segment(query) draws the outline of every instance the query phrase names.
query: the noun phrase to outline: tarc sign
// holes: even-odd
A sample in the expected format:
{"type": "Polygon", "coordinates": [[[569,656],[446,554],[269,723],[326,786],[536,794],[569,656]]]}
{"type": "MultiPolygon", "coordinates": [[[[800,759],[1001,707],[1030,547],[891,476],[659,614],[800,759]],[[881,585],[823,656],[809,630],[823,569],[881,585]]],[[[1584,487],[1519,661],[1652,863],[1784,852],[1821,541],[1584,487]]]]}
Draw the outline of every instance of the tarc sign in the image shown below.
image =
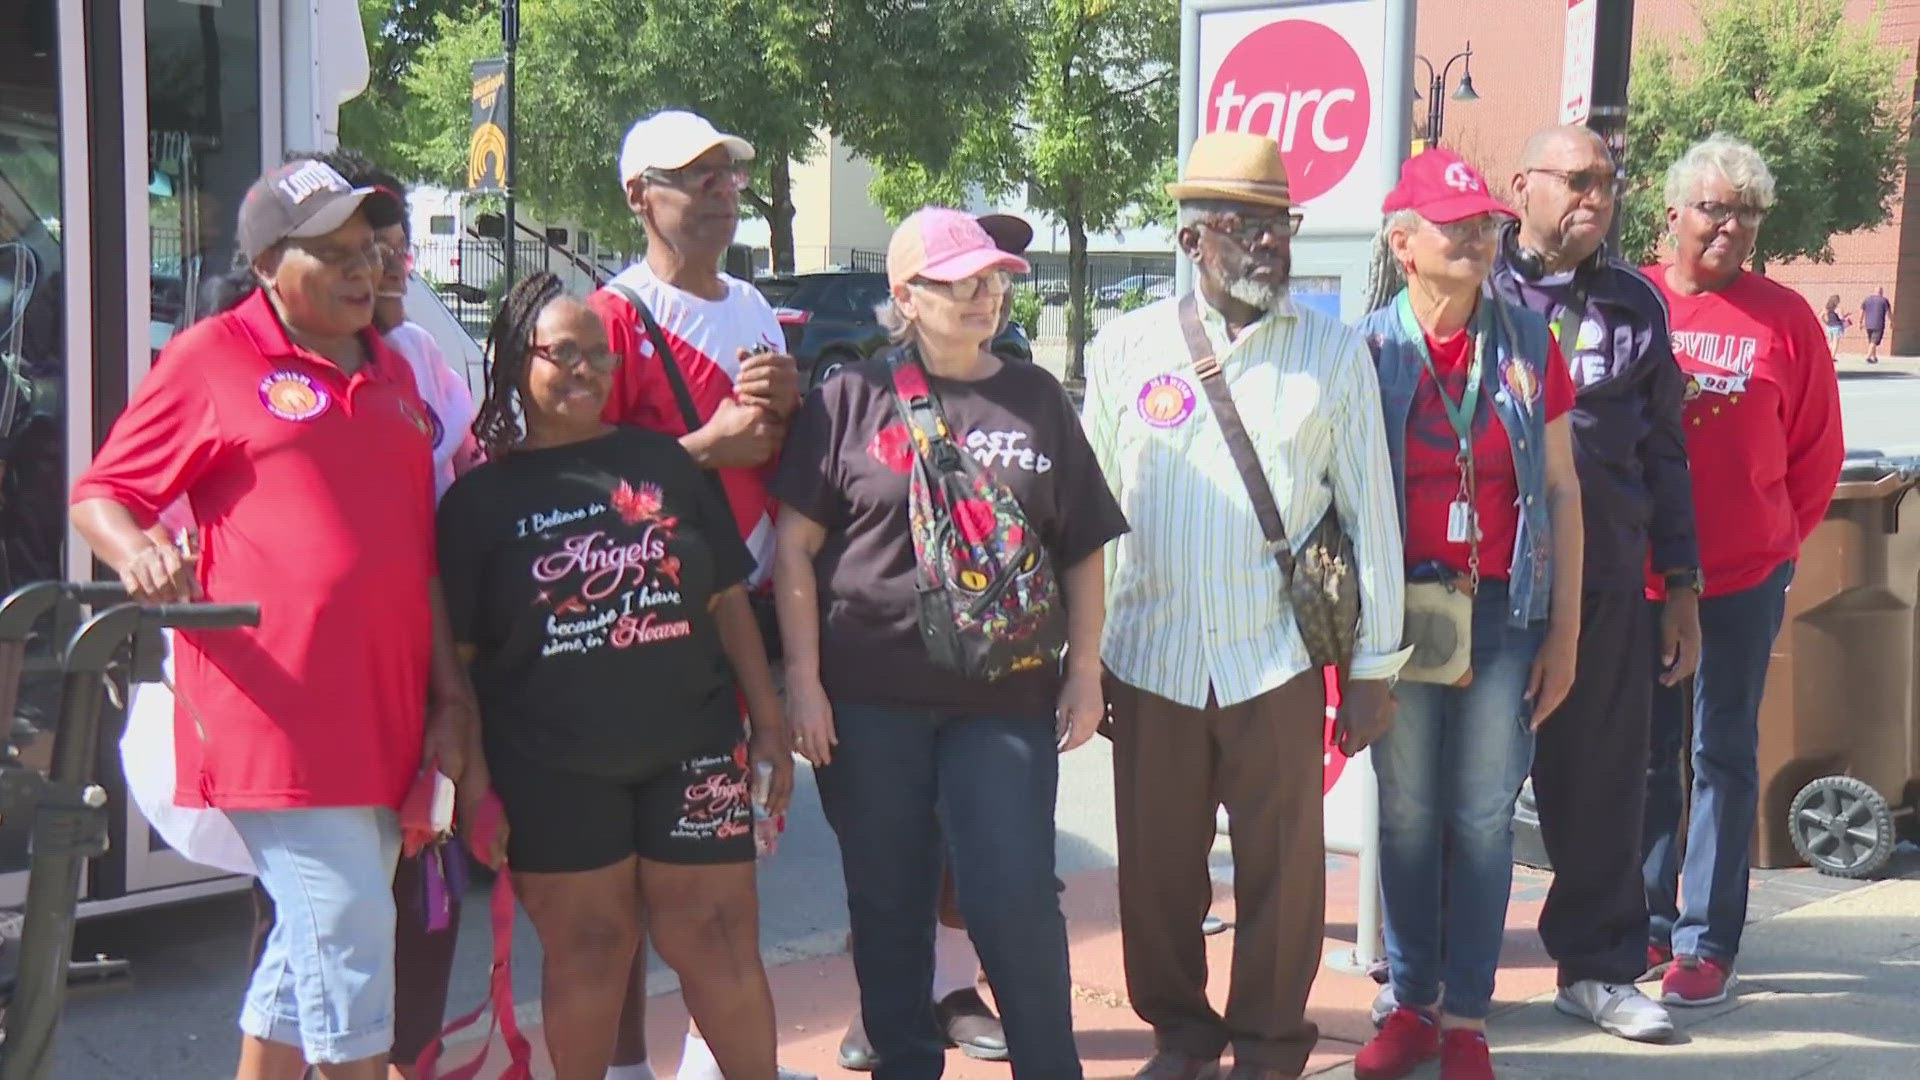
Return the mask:
{"type": "Polygon", "coordinates": [[[1278,142],[1288,169],[1292,198],[1306,215],[1305,229],[1315,232],[1371,232],[1379,222],[1379,202],[1387,186],[1382,166],[1378,87],[1384,47],[1380,6],[1368,0],[1332,0],[1310,4],[1278,4],[1235,10],[1202,10],[1199,15],[1198,70],[1198,133],[1228,130],[1264,134],[1278,142]]]}

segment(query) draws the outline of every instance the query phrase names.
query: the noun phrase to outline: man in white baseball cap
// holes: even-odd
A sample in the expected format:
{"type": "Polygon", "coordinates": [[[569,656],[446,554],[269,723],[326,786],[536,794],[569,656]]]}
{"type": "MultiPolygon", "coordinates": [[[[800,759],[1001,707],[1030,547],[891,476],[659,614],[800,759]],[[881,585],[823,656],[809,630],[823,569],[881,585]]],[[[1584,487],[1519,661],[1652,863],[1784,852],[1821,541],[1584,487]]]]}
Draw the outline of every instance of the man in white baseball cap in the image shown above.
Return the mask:
{"type": "Polygon", "coordinates": [[[717,147],[724,147],[733,163],[751,162],[756,151],[745,139],[718,131],[705,117],[683,110],[666,110],[636,122],[625,137],[620,157],[620,174],[623,187],[650,171],[667,172],[683,168],[717,147]]]}
{"type": "MultiPolygon", "coordinates": [[[[647,234],[647,254],[587,300],[606,325],[610,348],[620,358],[604,418],[677,437],[699,466],[716,472],[757,566],[750,577],[757,609],[771,615],[772,505],[765,474],[785,437],[786,420],[799,405],[798,378],[782,329],[759,289],[720,270],[738,224],[740,199],[750,180],[751,144],[690,112],[669,109],[636,122],[624,139],[618,165],[623,195],[647,234]]],[[[607,1080],[651,1080],[644,1039],[645,957],[637,954],[607,1080]]],[[[719,1080],[722,1071],[706,1041],[690,1029],[678,1075],[684,1080],[719,1080]]],[[[778,646],[770,618],[762,620],[768,647],[778,646]]],[[[741,1026],[772,1025],[770,1011],[741,1026]]],[[[781,1068],[782,1080],[800,1075],[781,1068]]]]}

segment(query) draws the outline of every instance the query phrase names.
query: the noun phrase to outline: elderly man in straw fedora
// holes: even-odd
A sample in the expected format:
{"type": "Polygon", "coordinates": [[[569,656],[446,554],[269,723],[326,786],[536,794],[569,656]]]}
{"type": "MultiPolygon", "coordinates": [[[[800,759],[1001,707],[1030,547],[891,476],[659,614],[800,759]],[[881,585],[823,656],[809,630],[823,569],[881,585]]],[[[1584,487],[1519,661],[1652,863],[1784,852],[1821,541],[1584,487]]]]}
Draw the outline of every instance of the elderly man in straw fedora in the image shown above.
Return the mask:
{"type": "Polygon", "coordinates": [[[1391,716],[1389,682],[1401,664],[1402,544],[1379,393],[1368,348],[1356,331],[1289,300],[1290,241],[1300,225],[1276,142],[1254,135],[1215,132],[1195,140],[1181,180],[1167,189],[1179,204],[1179,246],[1194,265],[1196,289],[1114,319],[1091,346],[1083,421],[1102,468],[1134,527],[1110,555],[1103,655],[1111,713],[1119,850],[1119,891],[1127,985],[1134,1008],[1155,1030],[1157,1053],[1138,1074],[1140,1080],[1212,1080],[1228,1045],[1235,1051],[1230,1080],[1266,1080],[1300,1075],[1317,1038],[1304,1008],[1320,959],[1324,912],[1322,805],[1324,677],[1309,655],[1260,516],[1273,508],[1289,537],[1305,538],[1331,507],[1353,545],[1362,613],[1337,720],[1342,751],[1353,754],[1381,733],[1391,716]],[[1208,864],[1217,804],[1228,810],[1234,859],[1237,931],[1227,1009],[1221,1016],[1208,1003],[1201,923],[1212,898],[1208,864]],[[1237,464],[1227,432],[1236,422],[1211,404],[1216,382],[1226,390],[1262,473],[1237,464]]]}

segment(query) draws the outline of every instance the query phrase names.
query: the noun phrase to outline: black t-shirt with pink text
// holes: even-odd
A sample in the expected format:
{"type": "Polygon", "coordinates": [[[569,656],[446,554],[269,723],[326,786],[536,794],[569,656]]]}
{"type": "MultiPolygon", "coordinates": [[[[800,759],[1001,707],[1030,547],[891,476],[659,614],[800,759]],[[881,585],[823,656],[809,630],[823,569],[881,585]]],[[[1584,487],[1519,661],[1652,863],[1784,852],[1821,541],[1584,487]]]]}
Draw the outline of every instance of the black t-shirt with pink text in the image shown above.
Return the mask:
{"type": "Polygon", "coordinates": [[[552,767],[625,780],[642,780],[692,755],[738,738],[741,724],[734,676],[723,652],[708,601],[746,578],[752,564],[725,501],[674,438],[623,427],[599,438],[560,447],[515,451],[458,479],[439,506],[439,563],[455,640],[476,649],[471,669],[490,753],[502,746],[552,767]]]}

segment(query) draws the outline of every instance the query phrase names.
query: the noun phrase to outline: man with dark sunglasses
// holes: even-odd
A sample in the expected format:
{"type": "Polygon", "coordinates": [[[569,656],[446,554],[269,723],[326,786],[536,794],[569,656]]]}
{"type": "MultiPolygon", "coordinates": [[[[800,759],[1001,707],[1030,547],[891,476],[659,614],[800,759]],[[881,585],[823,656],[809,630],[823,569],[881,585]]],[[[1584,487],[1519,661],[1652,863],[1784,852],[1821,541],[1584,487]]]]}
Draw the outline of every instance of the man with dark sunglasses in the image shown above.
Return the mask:
{"type": "Polygon", "coordinates": [[[1683,377],[1672,355],[1665,307],[1652,283],[1604,249],[1620,190],[1613,157],[1602,139],[1584,126],[1549,127],[1529,139],[1512,182],[1518,221],[1504,229],[1493,284],[1501,295],[1545,315],[1578,387],[1572,425],[1586,521],[1584,590],[1576,682],[1564,703],[1538,732],[1532,776],[1542,835],[1556,874],[1538,929],[1559,970],[1558,1009],[1622,1037],[1647,1041],[1669,1038],[1673,1028],[1665,1010],[1634,987],[1646,967],[1646,902],[1641,880],[1641,829],[1652,694],[1646,666],[1657,645],[1667,686],[1686,678],[1698,664],[1700,574],[1689,471],[1682,431],[1683,377]],[[1649,554],[1671,597],[1656,629],[1643,596],[1649,554]]]}

